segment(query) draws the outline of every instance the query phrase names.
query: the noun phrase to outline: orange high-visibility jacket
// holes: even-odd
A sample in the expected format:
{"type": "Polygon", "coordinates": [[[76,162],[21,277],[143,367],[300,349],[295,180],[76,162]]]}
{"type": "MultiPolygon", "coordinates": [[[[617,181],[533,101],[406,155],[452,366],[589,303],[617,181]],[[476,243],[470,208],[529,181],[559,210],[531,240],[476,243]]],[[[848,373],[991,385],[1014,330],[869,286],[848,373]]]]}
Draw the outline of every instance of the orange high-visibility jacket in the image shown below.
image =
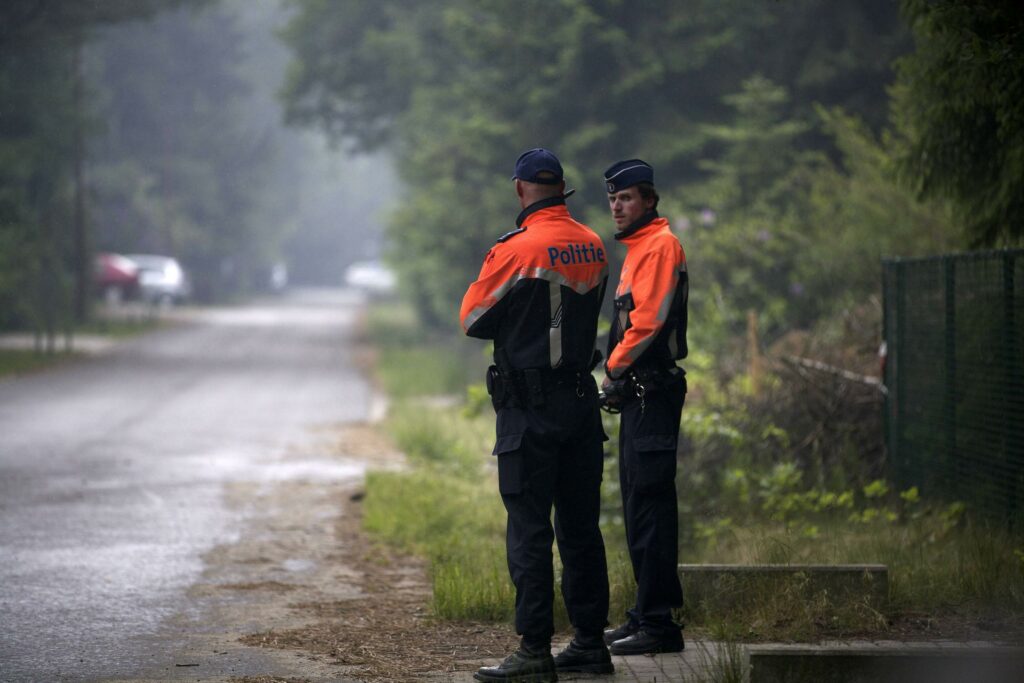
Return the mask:
{"type": "Polygon", "coordinates": [[[538,202],[526,208],[517,219],[517,229],[500,238],[487,254],[477,280],[471,284],[462,301],[460,316],[463,329],[468,336],[494,340],[494,361],[503,371],[554,368],[585,369],[590,365],[594,349],[598,316],[607,281],[607,260],[604,244],[595,232],[572,218],[561,196],[538,202]]]}
{"type": "Polygon", "coordinates": [[[686,330],[687,321],[688,278],[685,254],[680,242],[671,231],[667,219],[655,216],[651,221],[633,230],[627,230],[615,236],[628,247],[615,297],[615,314],[609,339],[606,368],[609,378],[618,379],[634,364],[664,366],[687,356],[686,330]]]}

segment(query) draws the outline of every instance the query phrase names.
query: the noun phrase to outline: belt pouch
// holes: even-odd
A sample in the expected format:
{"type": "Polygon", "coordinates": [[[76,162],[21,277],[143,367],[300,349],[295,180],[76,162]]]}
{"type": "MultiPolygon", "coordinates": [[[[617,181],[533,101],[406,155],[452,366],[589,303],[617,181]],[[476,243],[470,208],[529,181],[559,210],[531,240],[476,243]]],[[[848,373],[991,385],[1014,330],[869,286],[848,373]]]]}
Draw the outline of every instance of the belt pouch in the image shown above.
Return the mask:
{"type": "Polygon", "coordinates": [[[526,400],[528,405],[535,408],[543,406],[545,402],[545,398],[544,389],[540,373],[537,369],[528,369],[523,371],[523,382],[527,393],[526,400]]]}

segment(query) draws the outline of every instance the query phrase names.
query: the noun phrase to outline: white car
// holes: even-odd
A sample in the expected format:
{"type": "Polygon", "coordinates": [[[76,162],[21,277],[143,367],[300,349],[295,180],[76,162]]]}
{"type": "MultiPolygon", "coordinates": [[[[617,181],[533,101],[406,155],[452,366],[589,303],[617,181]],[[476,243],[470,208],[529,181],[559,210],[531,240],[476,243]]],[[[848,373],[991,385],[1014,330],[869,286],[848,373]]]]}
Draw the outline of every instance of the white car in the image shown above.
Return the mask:
{"type": "Polygon", "coordinates": [[[385,295],[393,293],[397,284],[397,279],[394,272],[385,265],[378,261],[362,261],[353,263],[346,268],[344,278],[345,284],[351,287],[365,291],[373,295],[385,295]]]}
{"type": "Polygon", "coordinates": [[[190,284],[186,273],[177,260],[171,257],[147,254],[131,254],[126,256],[139,267],[139,284],[142,297],[145,301],[163,305],[177,304],[188,298],[191,292],[190,284]]]}

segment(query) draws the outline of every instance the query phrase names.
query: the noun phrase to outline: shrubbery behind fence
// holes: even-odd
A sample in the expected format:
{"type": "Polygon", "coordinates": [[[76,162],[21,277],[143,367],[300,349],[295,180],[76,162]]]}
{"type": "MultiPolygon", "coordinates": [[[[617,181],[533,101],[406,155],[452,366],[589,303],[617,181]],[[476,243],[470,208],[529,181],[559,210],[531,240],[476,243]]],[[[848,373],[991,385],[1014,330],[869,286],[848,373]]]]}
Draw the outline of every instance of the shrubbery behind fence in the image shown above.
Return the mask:
{"type": "Polygon", "coordinates": [[[1024,249],[883,262],[884,331],[887,353],[885,380],[888,391],[886,406],[886,440],[892,473],[900,489],[918,486],[925,497],[964,501],[970,509],[1013,525],[1024,521],[1024,296],[1024,249]]]}

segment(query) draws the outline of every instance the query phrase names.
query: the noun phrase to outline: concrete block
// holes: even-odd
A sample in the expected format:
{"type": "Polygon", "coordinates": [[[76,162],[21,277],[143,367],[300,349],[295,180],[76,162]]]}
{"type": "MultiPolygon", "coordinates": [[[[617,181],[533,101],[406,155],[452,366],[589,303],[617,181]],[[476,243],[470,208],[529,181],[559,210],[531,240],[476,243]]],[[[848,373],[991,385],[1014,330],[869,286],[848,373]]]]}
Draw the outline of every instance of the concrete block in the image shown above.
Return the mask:
{"type": "Polygon", "coordinates": [[[817,645],[791,645],[771,644],[747,646],[750,669],[750,683],[963,683],[1019,683],[1024,680],[1024,649],[983,643],[888,643],[855,642],[817,645]]]}

